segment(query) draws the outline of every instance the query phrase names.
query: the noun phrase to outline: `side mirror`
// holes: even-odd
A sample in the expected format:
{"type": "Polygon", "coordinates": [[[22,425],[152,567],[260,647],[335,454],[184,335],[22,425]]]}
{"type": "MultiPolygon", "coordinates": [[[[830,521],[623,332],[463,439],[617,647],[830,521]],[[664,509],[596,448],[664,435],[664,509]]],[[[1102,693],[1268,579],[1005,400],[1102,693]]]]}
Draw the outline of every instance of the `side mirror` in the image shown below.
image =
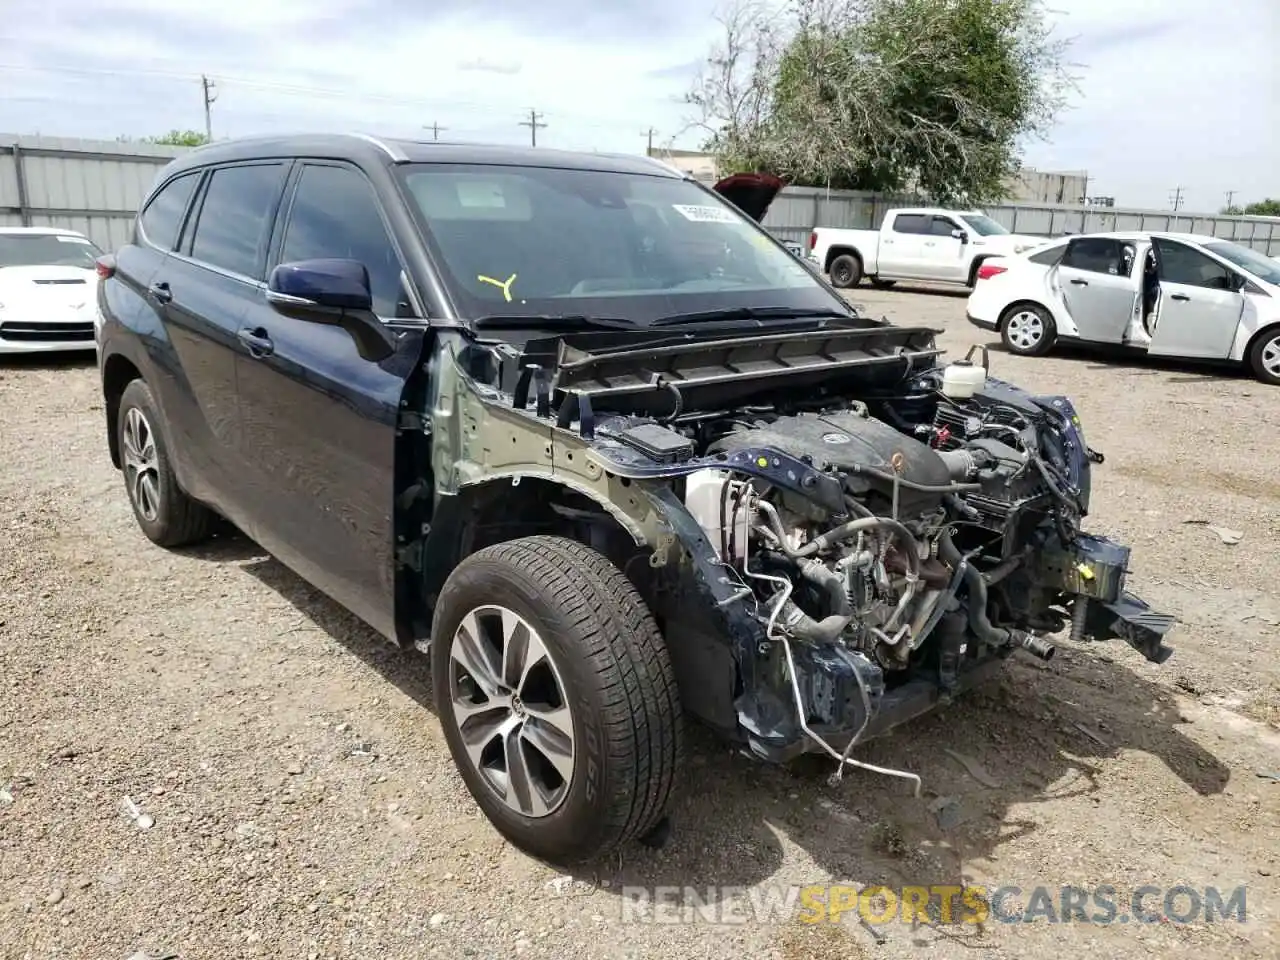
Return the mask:
{"type": "Polygon", "coordinates": [[[1233,272],[1229,274],[1228,285],[1228,289],[1232,292],[1239,293],[1245,291],[1249,284],[1248,279],[1240,274],[1233,272]]]}
{"type": "Polygon", "coordinates": [[[960,240],[962,244],[966,244],[968,241],[968,234],[963,230],[958,228],[952,230],[951,235],[954,238],[960,240]]]}
{"type": "Polygon", "coordinates": [[[278,313],[303,321],[342,327],[354,339],[359,355],[366,360],[377,363],[396,353],[397,339],[373,313],[371,287],[367,268],[360,262],[348,259],[315,259],[281,264],[274,268],[268,280],[266,299],[278,313]]]}

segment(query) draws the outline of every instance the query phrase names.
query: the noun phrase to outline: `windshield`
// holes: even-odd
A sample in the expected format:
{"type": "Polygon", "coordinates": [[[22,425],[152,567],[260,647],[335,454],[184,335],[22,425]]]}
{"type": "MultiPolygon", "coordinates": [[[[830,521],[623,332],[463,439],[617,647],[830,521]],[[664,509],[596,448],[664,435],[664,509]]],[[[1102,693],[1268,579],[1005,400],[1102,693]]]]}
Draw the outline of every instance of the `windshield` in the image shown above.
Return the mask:
{"type": "Polygon", "coordinates": [[[95,259],[102,255],[102,251],[88,240],[81,237],[52,234],[7,234],[0,231],[0,267],[31,266],[56,266],[77,267],[91,270],[95,268],[95,259]]]}
{"type": "Polygon", "coordinates": [[[982,236],[1007,235],[1011,232],[992,219],[982,214],[965,214],[960,218],[977,233],[982,236]]]}
{"type": "Polygon", "coordinates": [[[423,164],[404,167],[404,184],[416,207],[427,241],[460,311],[468,317],[572,315],[615,317],[645,326],[664,317],[748,308],[849,313],[849,307],[823,287],[808,268],[756,224],[718,196],[692,182],[666,176],[534,167],[445,164],[423,164]]]}
{"type": "Polygon", "coordinates": [[[1205,244],[1206,249],[1244,269],[1265,282],[1280,285],[1280,263],[1253,249],[1228,241],[1216,241],[1205,244]]]}

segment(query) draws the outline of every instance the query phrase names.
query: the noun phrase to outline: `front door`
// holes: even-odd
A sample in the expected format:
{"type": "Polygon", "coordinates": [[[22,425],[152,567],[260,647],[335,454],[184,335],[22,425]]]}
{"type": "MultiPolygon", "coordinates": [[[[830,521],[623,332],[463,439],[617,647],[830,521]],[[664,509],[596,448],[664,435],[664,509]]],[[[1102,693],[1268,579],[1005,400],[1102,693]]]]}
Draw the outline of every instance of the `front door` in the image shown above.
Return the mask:
{"type": "Polygon", "coordinates": [[[930,219],[930,232],[923,240],[922,268],[925,276],[942,281],[960,282],[967,279],[967,259],[965,255],[965,244],[953,234],[961,230],[961,225],[949,216],[933,215],[930,219]]]}
{"type": "Polygon", "coordinates": [[[1159,301],[1156,324],[1150,349],[1151,354],[1223,360],[1228,357],[1246,306],[1246,297],[1240,290],[1242,277],[1227,266],[1182,242],[1157,237],[1154,242],[1158,261],[1159,301]]]}
{"type": "MultiPolygon", "coordinates": [[[[361,359],[350,335],[340,328],[287,317],[273,310],[261,291],[242,322],[241,335],[250,347],[238,366],[244,454],[255,488],[251,535],[283,563],[389,637],[395,636],[393,493],[397,423],[402,390],[421,353],[424,326],[404,332],[397,354],[378,364],[361,359]]],[[[371,184],[356,167],[320,161],[301,163],[288,190],[273,245],[271,264],[321,258],[347,258],[361,261],[369,271],[375,311],[384,319],[411,316],[401,264],[371,184]]]]}
{"type": "Polygon", "coordinates": [[[1106,343],[1121,343],[1139,306],[1139,279],[1134,275],[1132,249],[1126,254],[1125,244],[1118,239],[1101,237],[1082,237],[1069,242],[1062,259],[1049,278],[1082,340],[1106,343]]]}

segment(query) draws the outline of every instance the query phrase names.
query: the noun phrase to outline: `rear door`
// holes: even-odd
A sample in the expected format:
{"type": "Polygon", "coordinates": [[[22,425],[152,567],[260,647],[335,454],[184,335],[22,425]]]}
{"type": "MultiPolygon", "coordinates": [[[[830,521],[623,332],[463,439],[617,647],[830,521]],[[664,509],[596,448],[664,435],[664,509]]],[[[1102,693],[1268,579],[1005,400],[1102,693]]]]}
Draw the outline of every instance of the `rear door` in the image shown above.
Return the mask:
{"type": "Polygon", "coordinates": [[[194,206],[176,246],[149,284],[149,296],[163,315],[173,358],[169,408],[163,412],[173,434],[172,443],[189,468],[183,481],[191,495],[212,505],[239,526],[245,519],[246,492],[241,454],[241,424],[237,393],[235,356],[244,350],[236,336],[244,315],[260,289],[271,220],[278,205],[288,167],[283,161],[223,165],[210,170],[203,180],[194,206]]]}
{"type": "Polygon", "coordinates": [[[962,230],[961,224],[950,216],[934,215],[929,218],[929,234],[922,239],[922,271],[927,278],[945,281],[958,282],[967,280],[967,266],[968,260],[965,256],[966,245],[952,234],[962,230]]]}
{"type": "Polygon", "coordinates": [[[1139,306],[1139,279],[1135,274],[1132,254],[1126,255],[1125,245],[1120,239],[1104,237],[1082,237],[1070,241],[1051,281],[1082,339],[1105,343],[1122,343],[1139,306]]]}
{"type": "MultiPolygon", "coordinates": [[[[378,364],[361,359],[350,335],[340,328],[290,318],[274,311],[259,288],[240,322],[239,334],[254,347],[241,355],[237,374],[244,425],[239,458],[252,482],[249,529],[252,536],[283,563],[388,636],[394,636],[394,549],[393,504],[397,422],[402,391],[422,348],[424,324],[409,324],[397,354],[378,364]]],[[[270,264],[322,258],[356,259],[368,268],[376,313],[385,321],[416,315],[403,264],[372,184],[356,166],[326,161],[303,161],[293,175],[274,233],[270,264]]]]}
{"type": "Polygon", "coordinates": [[[920,278],[925,276],[924,243],[931,233],[930,216],[923,214],[899,212],[888,217],[880,232],[878,250],[878,275],[897,278],[920,278]]]}
{"type": "Polygon", "coordinates": [[[1160,293],[1156,325],[1150,349],[1150,353],[1171,356],[1222,359],[1227,358],[1246,307],[1243,276],[1217,260],[1187,244],[1158,236],[1154,241],[1157,256],[1160,293]]]}

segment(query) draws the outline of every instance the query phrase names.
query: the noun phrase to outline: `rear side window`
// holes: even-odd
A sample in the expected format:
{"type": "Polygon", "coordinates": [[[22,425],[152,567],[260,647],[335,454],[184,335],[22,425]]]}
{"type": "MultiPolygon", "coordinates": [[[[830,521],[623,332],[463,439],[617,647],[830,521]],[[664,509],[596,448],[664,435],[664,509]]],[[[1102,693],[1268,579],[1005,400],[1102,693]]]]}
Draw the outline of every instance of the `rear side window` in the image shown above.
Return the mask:
{"type": "Polygon", "coordinates": [[[1035,263],[1048,266],[1057,266],[1062,260],[1067,248],[1067,244],[1058,244],[1040,252],[1027,256],[1028,260],[1035,263]]]}
{"type": "Polygon", "coordinates": [[[895,216],[892,228],[894,233],[924,235],[930,233],[930,217],[923,215],[903,214],[895,216]]]}
{"type": "Polygon", "coordinates": [[[1070,242],[1061,266],[1093,272],[1115,275],[1125,275],[1121,244],[1118,240],[1105,238],[1081,238],[1070,242]]]}
{"type": "Polygon", "coordinates": [[[291,207],[280,256],[280,262],[327,258],[355,259],[369,270],[374,310],[380,317],[394,317],[404,312],[396,309],[401,298],[401,265],[380,214],[372,187],[363,176],[351,168],[313,164],[304,166],[291,207]]]}
{"type": "Polygon", "coordinates": [[[283,163],[227,167],[215,170],[207,187],[196,224],[190,252],[193,259],[255,280],[262,279],[262,253],[269,228],[282,187],[285,168],[283,163]]]}
{"type": "Polygon", "coordinates": [[[161,188],[144,210],[140,219],[142,231],[147,241],[164,250],[174,249],[189,200],[198,182],[200,173],[194,172],[177,177],[161,188]]]}

